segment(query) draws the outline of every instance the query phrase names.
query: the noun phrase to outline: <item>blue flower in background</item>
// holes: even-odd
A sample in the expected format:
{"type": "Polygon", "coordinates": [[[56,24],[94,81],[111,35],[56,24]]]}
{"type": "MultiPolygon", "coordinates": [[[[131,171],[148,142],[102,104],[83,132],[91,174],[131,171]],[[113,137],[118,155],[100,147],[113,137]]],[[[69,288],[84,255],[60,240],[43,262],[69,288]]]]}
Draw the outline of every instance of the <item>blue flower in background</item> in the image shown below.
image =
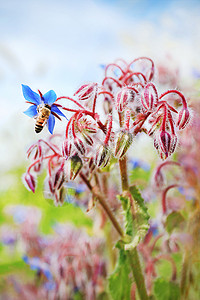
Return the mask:
{"type": "MultiPolygon", "coordinates": [[[[44,106],[47,110],[48,114],[49,115],[42,119],[43,124],[45,125],[47,121],[47,123],[49,132],[52,134],[54,129],[55,123],[55,117],[56,117],[61,120],[60,116],[66,117],[60,110],[57,106],[58,105],[53,103],[57,100],[57,98],[56,93],[52,90],[49,91],[43,95],[41,93],[40,95],[35,92],[31,90],[31,88],[26,85],[22,84],[22,88],[24,99],[25,97],[27,103],[32,104],[24,113],[28,116],[32,118],[33,117],[38,117],[39,113],[44,106]]],[[[42,131],[41,121],[39,127],[39,130],[37,131],[36,126],[35,128],[36,132],[38,132],[42,131]]]]}
{"type": "Polygon", "coordinates": [[[25,263],[29,265],[32,270],[41,271],[42,271],[44,275],[45,275],[48,280],[52,280],[53,278],[53,276],[51,272],[48,264],[42,261],[41,261],[39,257],[34,257],[30,258],[26,255],[25,254],[22,258],[25,263]]]}
{"type": "Polygon", "coordinates": [[[141,168],[145,171],[149,171],[150,169],[150,165],[147,163],[141,160],[136,158],[132,158],[131,160],[130,158],[130,162],[132,169],[141,168]]]}

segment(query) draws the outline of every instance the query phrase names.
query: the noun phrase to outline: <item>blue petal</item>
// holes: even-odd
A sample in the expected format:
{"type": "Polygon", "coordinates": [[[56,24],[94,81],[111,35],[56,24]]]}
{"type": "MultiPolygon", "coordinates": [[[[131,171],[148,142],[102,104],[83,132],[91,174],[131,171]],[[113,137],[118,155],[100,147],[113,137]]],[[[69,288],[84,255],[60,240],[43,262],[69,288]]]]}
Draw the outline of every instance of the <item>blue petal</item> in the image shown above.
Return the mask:
{"type": "Polygon", "coordinates": [[[27,255],[25,255],[21,258],[25,261],[24,262],[28,264],[29,263],[29,259],[27,255]]]}
{"type": "Polygon", "coordinates": [[[40,95],[31,90],[31,88],[26,85],[23,85],[22,83],[22,87],[23,95],[26,100],[31,102],[37,105],[41,104],[41,97],[39,96],[40,95]]]}
{"type": "Polygon", "coordinates": [[[48,120],[48,129],[51,134],[53,134],[53,132],[55,124],[55,118],[51,113],[48,120]]]}
{"type": "Polygon", "coordinates": [[[66,117],[60,110],[56,105],[52,105],[51,107],[51,111],[56,113],[57,114],[66,118],[67,119],[66,117]]]}
{"type": "Polygon", "coordinates": [[[37,111],[37,106],[35,105],[31,105],[25,112],[24,110],[24,114],[25,114],[30,117],[32,118],[32,117],[36,116],[38,112],[37,111]]]}
{"type": "Polygon", "coordinates": [[[52,90],[49,91],[43,95],[44,103],[50,105],[50,106],[56,101],[57,97],[56,93],[52,90]]]}
{"type": "Polygon", "coordinates": [[[44,274],[47,278],[49,280],[53,279],[53,277],[51,273],[48,269],[44,270],[43,268],[43,272],[44,274]]]}

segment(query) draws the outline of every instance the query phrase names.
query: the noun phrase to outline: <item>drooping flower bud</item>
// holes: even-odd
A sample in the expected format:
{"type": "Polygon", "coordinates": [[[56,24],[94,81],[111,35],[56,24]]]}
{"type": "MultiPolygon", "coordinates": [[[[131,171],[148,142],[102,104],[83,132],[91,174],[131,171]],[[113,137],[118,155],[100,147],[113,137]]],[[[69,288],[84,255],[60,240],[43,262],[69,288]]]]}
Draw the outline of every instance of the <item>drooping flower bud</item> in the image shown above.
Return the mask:
{"type": "Polygon", "coordinates": [[[69,173],[69,178],[70,180],[74,180],[80,171],[83,165],[81,158],[79,157],[77,153],[76,153],[67,160],[67,165],[66,163],[67,171],[68,175],[69,173]]]}
{"type": "Polygon", "coordinates": [[[88,83],[90,84],[85,84],[80,87],[74,94],[74,96],[77,95],[80,101],[81,100],[87,100],[93,96],[97,93],[97,83],[88,83]]]}
{"type": "Polygon", "coordinates": [[[159,140],[161,149],[164,153],[166,156],[167,158],[169,153],[170,152],[171,140],[171,135],[166,131],[162,130],[160,133],[159,140]]]}
{"type": "Polygon", "coordinates": [[[106,97],[105,96],[103,103],[103,107],[105,114],[107,114],[112,113],[113,103],[111,99],[112,98],[106,97]]]}
{"type": "Polygon", "coordinates": [[[174,153],[175,150],[177,145],[178,139],[176,135],[174,133],[171,137],[171,141],[170,146],[169,154],[170,156],[173,152],[174,153]]]}
{"type": "Polygon", "coordinates": [[[63,142],[62,149],[62,155],[66,158],[68,158],[71,154],[72,146],[71,142],[67,139],[63,142]]]}
{"type": "Polygon", "coordinates": [[[41,157],[42,155],[42,149],[40,144],[39,142],[37,143],[32,145],[27,151],[27,156],[29,159],[30,155],[33,155],[33,159],[35,160],[41,157]]]}
{"type": "Polygon", "coordinates": [[[54,194],[55,190],[53,187],[52,177],[48,177],[48,187],[50,191],[51,194],[54,194]]]}
{"type": "Polygon", "coordinates": [[[92,172],[94,170],[96,166],[94,160],[94,159],[92,156],[89,161],[89,167],[92,172]]]}
{"type": "Polygon", "coordinates": [[[118,135],[117,142],[116,140],[115,153],[115,157],[120,159],[121,158],[125,155],[133,140],[133,135],[130,133],[125,131],[121,131],[118,135]]]}
{"type": "Polygon", "coordinates": [[[90,120],[86,118],[81,118],[79,121],[79,131],[82,132],[89,133],[87,134],[97,133],[98,128],[97,123],[90,120]]]}
{"type": "Polygon", "coordinates": [[[41,162],[37,162],[39,163],[35,164],[33,168],[34,168],[34,172],[39,173],[41,171],[42,163],[41,162]]]}
{"type": "Polygon", "coordinates": [[[170,152],[171,140],[171,134],[170,136],[169,132],[162,130],[159,135],[158,137],[158,141],[161,149],[165,155],[167,158],[170,152]]]}
{"type": "Polygon", "coordinates": [[[178,114],[178,120],[176,126],[179,127],[179,130],[184,129],[186,127],[190,120],[190,113],[187,107],[183,108],[182,109],[178,114]]]}
{"type": "Polygon", "coordinates": [[[171,153],[170,151],[171,143],[171,136],[167,131],[161,130],[163,131],[159,131],[157,135],[155,137],[154,142],[154,146],[157,150],[160,155],[161,158],[164,159],[168,157],[171,153]]]}
{"type": "Polygon", "coordinates": [[[159,167],[156,171],[155,175],[154,176],[154,181],[156,188],[160,189],[161,188],[165,185],[165,178],[163,174],[160,170],[159,167]]]}
{"type": "Polygon", "coordinates": [[[36,182],[36,180],[34,176],[28,172],[27,172],[24,177],[25,181],[30,189],[30,191],[31,189],[33,193],[35,192],[36,182]]]}
{"type": "Polygon", "coordinates": [[[101,168],[105,167],[108,163],[110,159],[111,154],[109,148],[107,146],[103,145],[101,145],[98,149],[96,154],[95,163],[98,166],[96,167],[101,167],[101,168]]]}
{"type": "Polygon", "coordinates": [[[141,102],[144,110],[146,110],[150,111],[154,108],[156,103],[157,103],[158,99],[158,94],[156,88],[152,83],[148,83],[145,87],[141,95],[141,102]]]}
{"type": "Polygon", "coordinates": [[[54,180],[53,189],[60,189],[62,186],[65,180],[64,171],[63,167],[60,167],[56,173],[55,176],[54,180]]]}
{"type": "Polygon", "coordinates": [[[83,132],[82,135],[86,143],[91,146],[93,145],[93,139],[87,134],[83,132]]]}
{"type": "Polygon", "coordinates": [[[84,155],[86,151],[86,149],[84,144],[82,140],[76,137],[74,140],[74,145],[80,153],[80,154],[84,155]]]}
{"type": "Polygon", "coordinates": [[[123,112],[124,111],[126,107],[128,102],[129,102],[133,95],[132,91],[127,88],[122,88],[116,95],[115,101],[115,105],[116,109],[120,112],[123,112]]]}

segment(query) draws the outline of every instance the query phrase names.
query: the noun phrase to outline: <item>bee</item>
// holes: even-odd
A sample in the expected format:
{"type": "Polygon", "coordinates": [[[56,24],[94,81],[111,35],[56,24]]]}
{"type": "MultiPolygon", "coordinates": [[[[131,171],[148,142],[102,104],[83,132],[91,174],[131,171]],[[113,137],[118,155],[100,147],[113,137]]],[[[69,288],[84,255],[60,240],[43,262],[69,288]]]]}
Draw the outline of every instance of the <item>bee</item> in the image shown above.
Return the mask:
{"type": "Polygon", "coordinates": [[[37,108],[38,112],[37,117],[36,115],[35,131],[36,133],[40,133],[44,127],[47,122],[49,117],[51,113],[51,107],[47,104],[43,105],[45,106],[40,106],[37,108]]]}

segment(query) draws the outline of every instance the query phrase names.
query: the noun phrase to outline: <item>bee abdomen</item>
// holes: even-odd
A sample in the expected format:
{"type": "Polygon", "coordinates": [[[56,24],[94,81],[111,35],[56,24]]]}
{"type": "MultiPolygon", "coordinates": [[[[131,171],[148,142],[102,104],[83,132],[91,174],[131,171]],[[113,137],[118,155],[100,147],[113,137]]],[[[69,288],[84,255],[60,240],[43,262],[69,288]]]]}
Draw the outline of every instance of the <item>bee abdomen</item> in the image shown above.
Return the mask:
{"type": "Polygon", "coordinates": [[[40,133],[42,131],[43,127],[44,127],[42,123],[36,123],[35,126],[35,131],[36,133],[40,133]]]}

